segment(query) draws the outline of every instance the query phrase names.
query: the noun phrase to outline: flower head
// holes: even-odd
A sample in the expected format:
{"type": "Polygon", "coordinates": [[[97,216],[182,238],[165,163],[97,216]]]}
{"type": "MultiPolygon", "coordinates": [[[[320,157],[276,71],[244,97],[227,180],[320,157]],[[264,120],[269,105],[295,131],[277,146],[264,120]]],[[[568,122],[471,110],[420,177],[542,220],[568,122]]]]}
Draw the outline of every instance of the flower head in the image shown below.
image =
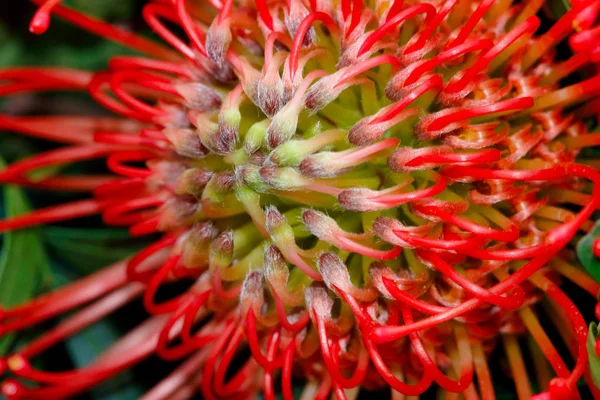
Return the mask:
{"type": "Polygon", "coordinates": [[[105,72],[18,68],[0,71],[4,95],[33,90],[84,90],[119,117],[100,118],[0,116],[0,127],[63,143],[63,147],[16,162],[0,172],[0,182],[52,189],[92,192],[90,199],[39,210],[0,222],[1,231],[100,213],[107,225],[128,226],[132,235],[160,234],[160,239],[132,257],[16,308],[3,310],[0,320],[2,334],[21,330],[71,310],[78,310],[47,333],[17,349],[6,361],[6,368],[19,378],[6,380],[1,389],[8,398],[64,398],[83,392],[154,353],[167,360],[183,359],[181,366],[146,395],[146,399],[187,398],[199,390],[206,399],[249,398],[262,389],[266,399],[274,399],[277,386],[285,399],[292,399],[292,376],[303,382],[305,398],[354,398],[360,390],[390,390],[415,397],[434,387],[443,392],[461,392],[468,398],[494,398],[494,358],[501,354],[521,400],[533,397],[530,379],[536,379],[543,399],[578,398],[577,382],[583,376],[596,397],[599,393],[588,370],[586,320],[560,285],[567,279],[595,297],[600,285],[574,264],[572,237],[591,229],[590,217],[600,205],[600,177],[597,160],[586,160],[582,149],[600,144],[598,134],[588,132],[586,121],[599,113],[600,77],[596,71],[599,1],[578,1],[547,30],[539,31],[543,2],[433,0],[429,1],[215,1],[153,0],[144,5],[143,18],[169,47],[88,17],[53,0],[33,0],[40,5],[30,30],[40,34],[49,27],[50,13],[149,56],[113,58],[105,72]],[[43,351],[140,296],[150,317],[85,369],[44,373],[29,362],[43,351]],[[104,158],[112,176],[55,176],[37,182],[28,178],[28,172],[46,166],[93,159],[104,158]],[[190,277],[194,284],[169,300],[158,302],[155,295],[165,285],[190,277]],[[549,314],[570,353],[564,357],[539,321],[542,314],[549,314]],[[567,59],[556,58],[556,47],[567,40],[575,52],[567,59]],[[585,68],[595,71],[569,86],[564,79],[585,68]],[[532,337],[529,349],[522,347],[519,338],[532,337]],[[251,357],[232,362],[249,347],[251,357]],[[531,357],[536,373],[524,368],[531,357]],[[185,37],[169,30],[178,25],[185,37]]]}

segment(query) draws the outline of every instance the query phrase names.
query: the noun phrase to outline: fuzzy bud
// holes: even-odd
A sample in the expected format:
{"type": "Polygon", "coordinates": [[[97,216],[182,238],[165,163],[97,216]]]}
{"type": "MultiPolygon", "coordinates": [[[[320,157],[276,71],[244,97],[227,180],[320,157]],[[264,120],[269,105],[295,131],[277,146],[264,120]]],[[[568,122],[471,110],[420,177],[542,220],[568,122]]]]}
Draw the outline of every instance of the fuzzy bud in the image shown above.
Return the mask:
{"type": "Polygon", "coordinates": [[[378,294],[373,288],[361,289],[357,288],[351,283],[349,273],[347,267],[338,256],[331,253],[324,253],[319,258],[317,265],[325,283],[332,291],[341,291],[347,293],[361,302],[367,302],[375,300],[378,294]]]}
{"type": "Polygon", "coordinates": [[[163,131],[168,140],[170,141],[177,153],[185,157],[194,158],[203,158],[209,151],[202,143],[196,132],[190,129],[167,128],[163,131]]]}
{"type": "Polygon", "coordinates": [[[290,290],[288,284],[290,273],[285,259],[277,247],[272,245],[266,245],[264,255],[264,271],[265,277],[270,286],[286,305],[291,306],[297,306],[302,304],[304,299],[302,291],[297,289],[295,290],[290,290]]]}
{"type": "Polygon", "coordinates": [[[279,110],[284,106],[284,88],[283,83],[277,71],[273,71],[273,73],[260,80],[257,85],[257,104],[265,114],[269,117],[276,115],[279,110]]]}
{"type": "Polygon", "coordinates": [[[266,222],[266,228],[272,238],[275,242],[286,243],[294,240],[292,229],[284,215],[279,212],[276,207],[272,206],[268,206],[265,210],[266,222]]]}
{"type": "Polygon", "coordinates": [[[222,202],[225,196],[232,191],[233,186],[235,178],[233,173],[227,172],[221,172],[213,175],[206,185],[202,194],[202,200],[214,204],[218,204],[222,202]]]}
{"type": "Polygon", "coordinates": [[[321,212],[309,209],[303,211],[302,215],[302,219],[306,227],[313,235],[322,240],[329,243],[336,242],[334,235],[335,232],[340,230],[334,219],[321,212]]]}
{"type": "Polygon", "coordinates": [[[243,282],[239,300],[242,308],[242,313],[245,315],[251,307],[256,317],[260,318],[262,313],[262,307],[265,301],[264,297],[263,274],[256,270],[248,272],[243,282]]]}
{"type": "Polygon", "coordinates": [[[188,223],[200,209],[200,205],[195,197],[188,195],[179,195],[181,196],[176,196],[169,199],[161,206],[160,213],[161,217],[158,225],[159,229],[164,231],[176,228],[184,225],[188,223]]]}
{"type": "Polygon", "coordinates": [[[372,199],[378,197],[378,192],[372,190],[367,188],[350,188],[342,191],[338,196],[338,203],[345,209],[360,212],[367,212],[389,208],[389,206],[373,200],[372,199]]]}
{"type": "Polygon", "coordinates": [[[267,131],[268,126],[269,128],[270,120],[266,118],[265,120],[255,123],[250,127],[244,138],[244,148],[247,153],[251,154],[255,152],[266,143],[267,131]]]}
{"type": "Polygon", "coordinates": [[[220,21],[219,18],[215,18],[208,30],[206,36],[206,51],[209,58],[219,67],[226,64],[226,54],[232,39],[231,29],[228,20],[220,21]]]}
{"type": "Polygon", "coordinates": [[[292,168],[279,168],[275,166],[267,166],[260,168],[259,173],[262,180],[272,187],[279,190],[293,190],[301,186],[304,182],[304,177],[292,168]]]}
{"type": "Polygon", "coordinates": [[[200,197],[206,185],[213,176],[214,172],[199,168],[191,168],[184,171],[179,177],[177,184],[177,193],[181,194],[185,193],[190,194],[196,197],[200,197]]]}
{"type": "Polygon", "coordinates": [[[155,159],[147,162],[148,167],[153,173],[146,181],[147,185],[152,188],[157,188],[165,186],[174,190],[179,194],[187,193],[187,191],[179,191],[178,189],[180,184],[179,180],[186,170],[186,165],[180,161],[162,160],[155,159]]]}
{"type": "Polygon", "coordinates": [[[233,107],[226,109],[222,109],[218,118],[218,126],[219,148],[222,149],[223,153],[228,153],[234,150],[239,134],[241,119],[241,114],[238,107],[233,107]]]}
{"type": "Polygon", "coordinates": [[[349,85],[347,84],[338,84],[343,74],[347,68],[344,68],[327,77],[327,79],[321,79],[310,87],[306,93],[305,98],[305,105],[311,112],[316,112],[324,108],[338,97],[349,85]]]}
{"type": "Polygon", "coordinates": [[[316,317],[322,320],[329,321],[331,320],[331,313],[334,303],[328,293],[326,287],[322,284],[315,283],[305,290],[305,298],[306,306],[312,317],[316,317]]]}
{"type": "Polygon", "coordinates": [[[400,239],[393,231],[398,230],[419,234],[424,234],[428,232],[431,226],[430,224],[416,227],[408,227],[404,225],[399,221],[395,219],[386,217],[378,217],[373,224],[373,231],[383,240],[394,245],[406,248],[414,248],[414,246],[400,239]]]}
{"type": "MultiPolygon", "coordinates": [[[[277,147],[288,140],[294,135],[295,135],[298,121],[298,115],[300,110],[296,107],[286,106],[277,113],[271,120],[266,132],[267,138],[267,143],[270,149],[276,148],[277,147]]],[[[292,103],[288,103],[288,105],[292,105],[292,103]]]]}
{"type": "Polygon", "coordinates": [[[176,91],[183,97],[186,102],[186,105],[189,109],[202,112],[217,110],[222,106],[222,96],[215,90],[210,87],[198,82],[190,83],[185,83],[178,83],[174,85],[176,91]]]}
{"type": "Polygon", "coordinates": [[[314,154],[307,157],[301,162],[299,167],[301,172],[306,176],[322,178],[334,177],[347,171],[349,167],[341,166],[335,162],[336,153],[332,152],[320,152],[315,154],[314,154]]]}
{"type": "Polygon", "coordinates": [[[242,183],[246,185],[255,191],[261,193],[267,192],[269,189],[269,185],[264,181],[259,172],[260,168],[257,166],[248,164],[248,165],[237,167],[235,171],[236,181],[242,183]]]}
{"type": "Polygon", "coordinates": [[[196,124],[201,143],[212,152],[220,155],[224,155],[234,150],[237,136],[235,129],[220,129],[224,127],[222,124],[213,122],[208,114],[199,114],[196,119],[196,124]]]}
{"type": "Polygon", "coordinates": [[[232,263],[233,259],[234,244],[233,239],[233,234],[230,230],[222,233],[212,242],[210,250],[209,261],[211,270],[218,269],[223,269],[227,267],[232,263]]]}
{"type": "MultiPolygon", "coordinates": [[[[290,6],[284,20],[289,33],[292,38],[296,36],[298,29],[304,18],[308,15],[308,11],[301,0],[290,0],[290,6]]],[[[313,27],[311,27],[306,34],[303,41],[303,45],[307,46],[314,42],[316,38],[316,34],[313,27]]]]}
{"type": "Polygon", "coordinates": [[[210,245],[213,239],[215,239],[219,233],[218,229],[212,222],[208,221],[206,222],[196,223],[190,230],[183,244],[182,255],[183,264],[189,268],[197,268],[207,266],[209,262],[209,255],[210,245]]]}

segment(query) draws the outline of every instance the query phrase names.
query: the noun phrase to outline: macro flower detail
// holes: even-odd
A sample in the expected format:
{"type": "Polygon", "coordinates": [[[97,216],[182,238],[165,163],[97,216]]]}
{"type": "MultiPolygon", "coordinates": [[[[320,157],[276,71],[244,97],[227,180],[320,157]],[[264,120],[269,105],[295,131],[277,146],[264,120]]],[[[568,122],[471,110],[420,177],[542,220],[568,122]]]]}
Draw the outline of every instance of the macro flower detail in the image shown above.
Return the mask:
{"type": "MultiPolygon", "coordinates": [[[[18,348],[1,363],[8,377],[0,386],[7,399],[69,398],[86,391],[155,354],[166,361],[181,360],[181,364],[142,398],[147,399],[187,399],[199,392],[206,399],[251,399],[260,391],[265,399],[294,399],[293,386],[301,385],[303,399],[356,399],[361,391],[388,391],[395,400],[437,390],[446,398],[495,399],[497,372],[512,378],[518,399],[578,399],[589,393],[600,399],[588,362],[588,322],[572,297],[560,288],[568,281],[595,302],[600,290],[598,277],[577,265],[575,240],[593,230],[593,214],[600,206],[600,163],[584,150],[600,145],[600,134],[591,131],[600,113],[599,0],[576,1],[556,22],[544,16],[544,1],[517,2],[500,0],[362,1],[339,0],[238,1],[152,0],[143,7],[143,18],[165,45],[87,16],[51,0],[33,0],[39,7],[29,30],[43,34],[55,16],[148,56],[115,56],[105,71],[95,73],[57,68],[15,68],[0,70],[0,93],[8,95],[32,91],[84,91],[116,116],[100,117],[0,115],[0,128],[64,144],[58,148],[15,162],[0,171],[0,182],[36,188],[90,193],[90,198],[43,209],[0,221],[0,232],[99,214],[108,226],[127,226],[132,236],[156,235],[156,241],[131,257],[22,305],[0,311],[0,334],[20,331],[67,313],[54,327],[18,348]],[[85,368],[59,372],[39,370],[32,360],[51,347],[137,299],[142,302],[149,317],[85,368]],[[74,163],[103,158],[111,175],[54,175],[37,181],[28,173],[44,167],[74,163]],[[166,301],[159,292],[178,281],[190,284],[166,301]],[[556,54],[563,43],[573,50],[567,59],[556,54]]],[[[600,256],[600,241],[591,245],[600,256]]]]}

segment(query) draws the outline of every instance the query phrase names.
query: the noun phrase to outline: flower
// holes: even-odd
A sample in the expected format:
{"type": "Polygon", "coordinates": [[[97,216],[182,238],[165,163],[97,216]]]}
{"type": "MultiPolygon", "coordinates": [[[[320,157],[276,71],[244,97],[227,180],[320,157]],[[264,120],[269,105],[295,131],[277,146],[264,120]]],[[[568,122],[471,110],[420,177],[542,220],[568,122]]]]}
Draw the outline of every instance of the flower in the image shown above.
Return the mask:
{"type": "Polygon", "coordinates": [[[597,297],[600,285],[574,263],[573,236],[591,230],[591,215],[600,205],[599,161],[585,158],[584,148],[600,145],[600,135],[588,132],[585,122],[599,113],[600,75],[596,72],[568,86],[562,82],[599,60],[594,40],[599,1],[578,1],[550,28],[539,33],[541,1],[380,1],[212,1],[156,0],[144,5],[143,18],[168,47],[59,5],[60,0],[34,0],[40,6],[31,24],[32,33],[44,33],[53,15],[150,56],[112,58],[108,70],[100,73],[48,68],[17,68],[0,71],[3,94],[48,90],[84,90],[119,117],[0,117],[1,127],[66,145],[17,162],[0,171],[0,182],[50,189],[92,192],[90,199],[39,210],[0,222],[2,231],[101,213],[107,225],[129,226],[132,235],[162,234],[159,240],[132,257],[18,307],[1,311],[1,333],[19,331],[72,310],[73,314],[8,357],[4,365],[17,379],[5,379],[1,390],[7,398],[63,398],[77,395],[155,353],[166,360],[183,359],[181,366],[148,393],[144,399],[187,398],[199,390],[205,399],[250,398],[262,389],[265,399],[274,399],[276,386],[285,399],[292,399],[292,376],[304,382],[304,398],[355,398],[359,390],[389,388],[396,393],[417,397],[432,386],[443,392],[463,392],[466,398],[495,398],[491,361],[500,353],[520,399],[533,398],[532,378],[542,390],[537,399],[578,399],[577,381],[583,376],[595,397],[600,393],[591,380],[588,362],[586,320],[561,287],[565,279],[597,297]],[[34,368],[30,359],[140,296],[150,317],[86,368],[48,373],[34,368]],[[98,158],[105,159],[112,176],[53,176],[36,182],[26,175],[34,169],[98,158]],[[157,303],[156,292],[173,281],[192,278],[195,283],[174,298],[157,303]],[[539,319],[546,312],[570,354],[564,355],[539,319]],[[565,60],[557,60],[555,47],[567,40],[577,52],[565,60]],[[526,356],[519,338],[532,337],[526,356]],[[178,26],[186,38],[170,29],[178,26]]]}

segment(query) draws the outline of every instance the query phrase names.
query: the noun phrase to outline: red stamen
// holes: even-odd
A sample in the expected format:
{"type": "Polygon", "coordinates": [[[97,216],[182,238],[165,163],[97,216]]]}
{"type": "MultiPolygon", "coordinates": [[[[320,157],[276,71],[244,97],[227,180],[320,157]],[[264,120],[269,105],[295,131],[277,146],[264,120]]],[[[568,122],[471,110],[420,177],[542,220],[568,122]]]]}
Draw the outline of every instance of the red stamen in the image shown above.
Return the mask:
{"type": "Polygon", "coordinates": [[[323,22],[333,35],[339,33],[339,28],[331,16],[321,12],[314,11],[306,16],[298,27],[294,40],[293,46],[289,56],[290,74],[292,82],[298,68],[298,61],[300,50],[303,44],[306,34],[314,22],[319,21],[323,22]]]}
{"type": "Polygon", "coordinates": [[[435,15],[436,11],[435,7],[428,3],[424,3],[415,5],[408,8],[399,13],[392,18],[387,20],[384,24],[380,26],[367,37],[361,46],[356,56],[359,57],[368,51],[386,35],[395,30],[404,22],[409,19],[414,17],[419,14],[425,13],[424,24],[428,24],[435,15]]]}
{"type": "MultiPolygon", "coordinates": [[[[101,21],[64,6],[57,5],[53,6],[52,13],[70,23],[96,35],[113,41],[124,46],[158,58],[170,60],[178,58],[177,55],[167,48],[150,40],[110,24],[101,21]]],[[[31,0],[37,4],[42,4],[51,3],[48,0],[31,0]]],[[[56,0],[51,1],[58,3],[56,0]]]]}

